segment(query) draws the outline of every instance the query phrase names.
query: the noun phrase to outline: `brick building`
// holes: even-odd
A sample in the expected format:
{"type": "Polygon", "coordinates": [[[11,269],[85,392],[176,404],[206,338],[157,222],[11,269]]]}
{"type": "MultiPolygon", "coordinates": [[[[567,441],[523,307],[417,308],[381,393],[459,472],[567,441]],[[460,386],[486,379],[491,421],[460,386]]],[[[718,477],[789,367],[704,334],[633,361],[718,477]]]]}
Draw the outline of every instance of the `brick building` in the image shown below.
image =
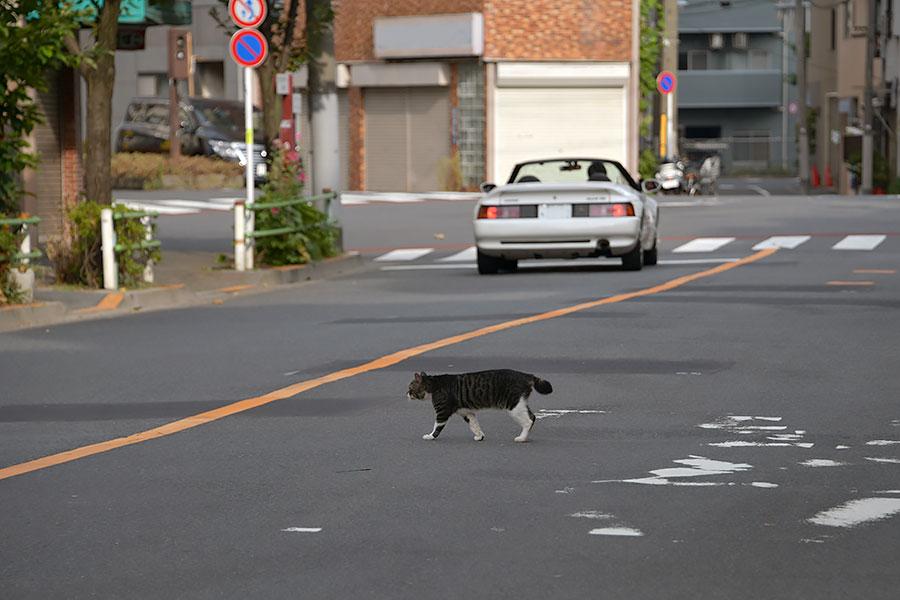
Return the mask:
{"type": "Polygon", "coordinates": [[[576,3],[560,0],[459,0],[451,4],[440,0],[335,0],[335,54],[337,62],[345,188],[384,191],[427,191],[450,187],[448,174],[458,167],[462,187],[473,188],[483,181],[504,181],[514,164],[520,160],[565,155],[601,156],[620,160],[636,175],[638,127],[637,77],[638,73],[637,3],[631,0],[612,0],[576,3]]]}
{"type": "Polygon", "coordinates": [[[74,204],[79,198],[83,186],[82,175],[79,107],[80,99],[78,91],[80,77],[73,69],[64,69],[47,74],[48,91],[36,93],[36,101],[41,110],[45,122],[36,126],[28,138],[32,149],[41,154],[42,160],[38,169],[26,169],[23,176],[26,193],[22,200],[22,212],[41,218],[36,239],[43,243],[48,236],[58,236],[63,230],[63,207],[74,204]]]}

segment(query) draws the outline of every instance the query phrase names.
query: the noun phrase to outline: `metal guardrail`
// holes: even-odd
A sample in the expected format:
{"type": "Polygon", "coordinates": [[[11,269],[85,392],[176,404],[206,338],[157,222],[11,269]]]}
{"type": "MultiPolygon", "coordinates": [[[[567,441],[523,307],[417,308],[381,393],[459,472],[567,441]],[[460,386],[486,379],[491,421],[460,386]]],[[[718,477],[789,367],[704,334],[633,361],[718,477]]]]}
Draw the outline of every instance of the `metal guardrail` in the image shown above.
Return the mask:
{"type": "MultiPolygon", "coordinates": [[[[240,216],[236,214],[236,225],[244,223],[243,212],[249,211],[251,216],[245,229],[235,227],[235,246],[242,245],[249,248],[252,253],[252,241],[259,238],[290,234],[313,228],[310,226],[302,225],[265,230],[255,230],[253,226],[256,212],[266,210],[322,201],[325,205],[325,213],[329,215],[330,203],[339,196],[335,191],[310,197],[303,197],[295,199],[275,202],[255,203],[247,205],[242,201],[235,202],[235,210],[240,212],[240,216]],[[249,239],[250,244],[246,243],[249,239]]],[[[248,261],[249,268],[252,268],[252,262],[248,261]]],[[[236,258],[236,267],[238,262],[236,258]]]]}
{"type": "MultiPolygon", "coordinates": [[[[101,209],[101,248],[103,267],[103,289],[114,290],[118,288],[118,263],[116,259],[116,253],[139,248],[143,249],[162,246],[159,240],[152,240],[152,231],[150,219],[157,217],[159,213],[155,211],[131,211],[115,212],[110,208],[101,209]],[[114,225],[115,221],[124,219],[140,219],[144,225],[147,233],[144,241],[133,244],[121,244],[117,242],[114,225]]],[[[152,262],[146,266],[143,278],[145,282],[152,283],[153,277],[152,262]]]]}
{"type": "MultiPolygon", "coordinates": [[[[24,225],[23,230],[23,239],[20,245],[20,252],[11,256],[12,260],[22,260],[26,263],[31,259],[41,258],[42,254],[39,250],[32,251],[31,246],[30,233],[28,225],[37,225],[40,221],[40,217],[29,217],[24,215],[17,218],[12,218],[0,219],[0,226],[24,225]]],[[[10,262],[10,258],[0,257],[0,262],[10,262]]]]}

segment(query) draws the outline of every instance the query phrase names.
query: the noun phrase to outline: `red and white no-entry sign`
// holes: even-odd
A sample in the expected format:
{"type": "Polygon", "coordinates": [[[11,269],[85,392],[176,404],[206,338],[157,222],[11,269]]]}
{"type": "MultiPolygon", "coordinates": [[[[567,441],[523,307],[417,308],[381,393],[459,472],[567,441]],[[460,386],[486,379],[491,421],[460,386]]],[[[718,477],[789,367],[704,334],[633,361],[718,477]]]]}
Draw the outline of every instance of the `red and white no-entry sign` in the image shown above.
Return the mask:
{"type": "Polygon", "coordinates": [[[229,0],[229,13],[234,23],[240,27],[256,27],[262,23],[266,16],[267,10],[267,5],[265,0],[229,0]]]}
{"type": "Polygon", "coordinates": [[[246,28],[238,31],[232,36],[230,44],[230,54],[237,64],[249,68],[255,68],[264,62],[267,55],[268,48],[266,39],[258,30],[250,28],[246,28]]]}

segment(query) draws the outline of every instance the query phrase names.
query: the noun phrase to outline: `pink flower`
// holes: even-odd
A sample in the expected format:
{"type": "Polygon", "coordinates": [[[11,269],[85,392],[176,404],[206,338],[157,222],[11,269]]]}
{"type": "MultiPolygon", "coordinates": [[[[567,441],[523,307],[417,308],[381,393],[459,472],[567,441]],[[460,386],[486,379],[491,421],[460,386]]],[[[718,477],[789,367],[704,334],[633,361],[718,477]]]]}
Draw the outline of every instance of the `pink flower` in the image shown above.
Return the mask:
{"type": "Polygon", "coordinates": [[[270,210],[271,214],[276,215],[278,215],[280,212],[278,208],[271,208],[270,210]]]}

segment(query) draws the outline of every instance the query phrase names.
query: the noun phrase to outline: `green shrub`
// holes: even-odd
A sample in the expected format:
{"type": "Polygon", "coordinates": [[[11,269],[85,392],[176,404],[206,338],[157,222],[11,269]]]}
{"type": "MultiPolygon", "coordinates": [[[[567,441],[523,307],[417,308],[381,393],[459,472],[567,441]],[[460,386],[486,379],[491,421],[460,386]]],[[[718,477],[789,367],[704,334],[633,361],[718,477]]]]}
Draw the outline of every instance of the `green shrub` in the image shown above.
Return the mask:
{"type": "MultiPolygon", "coordinates": [[[[10,225],[1,225],[0,230],[0,304],[22,302],[24,297],[12,276],[12,272],[19,267],[20,261],[13,257],[19,252],[20,244],[19,233],[22,226],[10,225]]],[[[9,218],[5,213],[0,212],[0,219],[9,218]]]]}
{"type": "MultiPolygon", "coordinates": [[[[254,230],[259,231],[286,228],[296,228],[295,232],[259,238],[255,241],[257,257],[260,263],[275,266],[302,264],[336,255],[338,229],[329,221],[328,217],[309,201],[285,206],[256,210],[254,230]]],[[[277,151],[273,154],[267,181],[257,202],[261,204],[284,202],[301,198],[305,182],[305,176],[299,156],[294,152],[277,151]]]]}
{"type": "Polygon", "coordinates": [[[205,156],[183,156],[177,161],[171,161],[168,154],[154,153],[116,153],[111,158],[111,173],[118,186],[147,189],[157,189],[161,187],[164,174],[187,178],[205,175],[216,175],[239,178],[244,175],[244,168],[238,163],[205,156]]]}
{"type": "MultiPolygon", "coordinates": [[[[105,206],[86,201],[77,203],[67,211],[69,235],[49,242],[46,253],[55,267],[57,283],[101,288],[103,271],[101,248],[100,213],[105,206]]],[[[126,250],[117,253],[117,259],[120,285],[124,287],[138,287],[142,285],[142,275],[148,261],[160,262],[161,254],[158,248],[143,249],[137,246],[145,239],[146,231],[139,219],[116,219],[115,224],[117,243],[126,246],[126,250]]],[[[109,207],[116,211],[128,211],[125,205],[113,205],[109,207]]],[[[155,223],[150,230],[155,233],[155,223]]]]}

